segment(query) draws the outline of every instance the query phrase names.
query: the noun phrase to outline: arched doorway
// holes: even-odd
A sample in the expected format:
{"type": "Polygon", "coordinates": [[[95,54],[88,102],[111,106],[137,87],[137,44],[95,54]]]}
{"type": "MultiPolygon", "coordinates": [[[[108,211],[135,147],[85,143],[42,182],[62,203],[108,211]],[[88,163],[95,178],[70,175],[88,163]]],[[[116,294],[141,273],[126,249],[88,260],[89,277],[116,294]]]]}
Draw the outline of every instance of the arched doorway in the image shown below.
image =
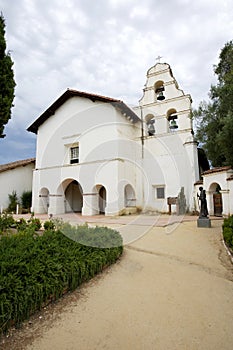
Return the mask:
{"type": "Polygon", "coordinates": [[[223,207],[222,206],[222,199],[221,188],[219,184],[218,183],[215,183],[211,184],[209,192],[212,197],[212,206],[213,215],[216,216],[222,216],[223,207]]]}
{"type": "Polygon", "coordinates": [[[49,190],[45,187],[41,189],[39,193],[39,208],[40,208],[39,210],[40,214],[46,214],[48,213],[49,203],[49,190]]]}
{"type": "Polygon", "coordinates": [[[129,184],[128,183],[125,187],[124,192],[125,203],[125,207],[135,207],[136,205],[135,191],[134,191],[133,187],[129,184]]]}
{"type": "Polygon", "coordinates": [[[98,195],[99,199],[98,197],[99,210],[99,214],[105,214],[106,202],[106,190],[104,186],[101,186],[98,191],[98,195]]]}
{"type": "Polygon", "coordinates": [[[67,186],[64,191],[65,199],[65,212],[80,212],[82,211],[83,201],[83,193],[82,188],[79,183],[75,180],[70,180],[68,185],[67,186]]]}

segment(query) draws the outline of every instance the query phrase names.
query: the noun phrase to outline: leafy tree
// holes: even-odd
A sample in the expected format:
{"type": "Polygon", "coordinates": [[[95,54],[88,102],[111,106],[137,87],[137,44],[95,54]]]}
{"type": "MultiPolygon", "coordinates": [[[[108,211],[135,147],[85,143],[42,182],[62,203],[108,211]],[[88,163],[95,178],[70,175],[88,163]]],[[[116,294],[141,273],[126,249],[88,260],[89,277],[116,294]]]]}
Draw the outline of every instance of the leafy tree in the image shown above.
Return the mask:
{"type": "Polygon", "coordinates": [[[14,93],[14,89],[15,85],[13,69],[12,70],[13,63],[10,54],[6,52],[5,29],[5,23],[4,18],[2,14],[0,14],[0,139],[6,136],[3,134],[5,125],[6,125],[11,117],[11,109],[13,105],[14,93]]]}
{"type": "Polygon", "coordinates": [[[219,62],[217,66],[214,66],[214,72],[217,76],[218,80],[216,85],[211,86],[209,95],[210,99],[208,103],[204,101],[200,103],[199,108],[194,113],[197,123],[197,139],[202,143],[208,158],[213,166],[222,166],[229,165],[233,166],[233,142],[232,144],[233,136],[233,41],[227,42],[221,51],[219,58],[219,62]]]}

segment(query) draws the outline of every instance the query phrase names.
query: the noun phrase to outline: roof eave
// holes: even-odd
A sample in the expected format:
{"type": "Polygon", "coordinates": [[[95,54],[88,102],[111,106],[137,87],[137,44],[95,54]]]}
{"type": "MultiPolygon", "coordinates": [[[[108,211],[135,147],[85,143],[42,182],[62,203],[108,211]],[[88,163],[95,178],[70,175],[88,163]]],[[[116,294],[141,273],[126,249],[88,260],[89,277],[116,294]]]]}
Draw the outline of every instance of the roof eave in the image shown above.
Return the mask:
{"type": "Polygon", "coordinates": [[[75,90],[67,89],[51,106],[32,123],[27,129],[27,131],[37,134],[38,129],[40,125],[41,125],[52,115],[54,115],[56,110],[67,101],[70,97],[74,97],[75,96],[87,98],[91,100],[92,102],[99,101],[107,103],[111,103],[111,105],[120,110],[123,115],[124,115],[134,123],[140,120],[136,114],[125,104],[120,100],[99,95],[93,94],[88,93],[75,90]]]}

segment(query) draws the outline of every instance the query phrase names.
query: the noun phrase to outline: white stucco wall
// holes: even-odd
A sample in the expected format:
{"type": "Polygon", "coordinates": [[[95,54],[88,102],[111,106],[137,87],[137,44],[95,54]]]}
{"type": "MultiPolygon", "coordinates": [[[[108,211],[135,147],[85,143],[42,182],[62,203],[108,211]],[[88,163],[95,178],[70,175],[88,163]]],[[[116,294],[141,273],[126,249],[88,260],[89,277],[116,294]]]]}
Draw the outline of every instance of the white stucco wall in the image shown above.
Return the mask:
{"type": "MultiPolygon", "coordinates": [[[[194,158],[190,157],[190,153],[183,142],[178,133],[173,135],[165,135],[162,137],[148,137],[145,141],[143,168],[147,178],[144,180],[145,191],[147,191],[149,196],[147,205],[149,210],[153,210],[153,208],[159,211],[168,211],[167,201],[167,197],[177,197],[182,187],[184,187],[188,210],[193,210],[193,184],[198,178],[198,172],[195,171],[197,164],[191,164],[194,158]],[[157,199],[155,193],[156,188],[165,186],[165,200],[157,199]]],[[[172,211],[176,210],[175,206],[172,206],[172,211]]]]}
{"type": "MultiPolygon", "coordinates": [[[[147,71],[147,79],[141,100],[139,102],[140,106],[135,108],[135,112],[143,118],[145,151],[144,152],[143,168],[149,176],[144,186],[147,187],[149,196],[147,205],[149,210],[155,208],[162,211],[168,211],[167,201],[167,197],[177,197],[182,187],[184,187],[187,207],[190,211],[194,210],[194,184],[199,178],[198,160],[197,151],[197,145],[194,139],[192,131],[192,122],[190,118],[191,108],[191,97],[180,90],[168,64],[158,64],[147,71]],[[176,123],[179,127],[175,130],[170,130],[169,125],[168,116],[171,112],[177,115],[176,123]],[[166,99],[158,101],[156,91],[156,84],[162,81],[164,88],[163,94],[166,99]],[[155,194],[156,188],[161,186],[165,186],[165,199],[157,199],[155,194]],[[153,136],[148,136],[148,131],[147,123],[149,119],[154,119],[154,124],[155,132],[153,136]]],[[[176,207],[172,205],[172,210],[175,211],[176,207]]]]}
{"type": "Polygon", "coordinates": [[[78,181],[82,188],[83,192],[83,213],[87,215],[98,213],[93,199],[97,191],[95,187],[105,186],[107,193],[107,201],[106,214],[113,215],[119,212],[124,207],[123,202],[119,201],[118,189],[119,183],[120,169],[122,164],[129,163],[129,171],[124,170],[124,176],[127,181],[131,181],[134,165],[134,161],[137,156],[136,143],[134,139],[138,137],[140,133],[140,127],[134,125],[130,122],[118,111],[114,107],[107,103],[95,102],[94,103],[87,99],[76,97],[67,101],[58,111],[39,127],[37,145],[37,155],[36,170],[34,173],[34,181],[33,205],[35,212],[44,212],[43,204],[41,198],[41,189],[47,188],[49,193],[49,211],[54,214],[64,212],[64,188],[67,184],[68,179],[78,181]],[[71,146],[79,144],[79,164],[70,164],[69,159],[69,150],[71,146]]]}
{"type": "Polygon", "coordinates": [[[232,215],[233,215],[233,180],[232,178],[229,182],[228,180],[229,197],[229,214],[232,215]]]}
{"type": "Polygon", "coordinates": [[[36,169],[33,182],[33,204],[35,212],[43,212],[45,204],[49,206],[49,211],[54,214],[64,212],[65,204],[64,190],[72,180],[78,181],[82,188],[83,194],[83,203],[82,214],[91,215],[98,213],[98,204],[97,196],[101,185],[106,189],[107,197],[106,215],[120,214],[126,205],[125,194],[127,184],[129,198],[135,195],[132,199],[136,206],[144,210],[168,211],[167,197],[177,197],[182,187],[184,187],[188,209],[193,210],[193,199],[194,183],[199,179],[197,155],[197,147],[192,134],[192,123],[190,118],[191,98],[180,90],[167,64],[160,64],[151,68],[148,72],[146,85],[143,96],[135,110],[138,116],[144,119],[133,124],[109,103],[93,102],[90,99],[76,96],[69,99],[60,107],[39,127],[37,141],[37,154],[36,169]],[[177,123],[179,127],[175,132],[171,132],[167,118],[170,110],[175,110],[178,118],[177,123]],[[70,164],[69,157],[69,150],[72,145],[79,145],[79,164],[70,164]],[[158,102],[155,91],[155,85],[158,80],[163,81],[165,89],[165,100],[158,102]],[[146,124],[149,114],[155,119],[155,135],[149,137],[146,124]],[[156,189],[159,185],[165,187],[165,198],[159,200],[156,196],[156,189]]]}
{"type": "Polygon", "coordinates": [[[0,189],[1,187],[0,196],[0,208],[5,209],[7,208],[9,204],[9,200],[8,195],[13,193],[12,192],[12,191],[16,191],[19,200],[24,191],[31,191],[32,189],[32,178],[33,174],[34,164],[29,164],[25,166],[21,166],[14,169],[8,170],[5,171],[0,173],[0,189]]]}
{"type": "Polygon", "coordinates": [[[233,198],[232,185],[232,181],[227,181],[228,178],[233,174],[233,170],[229,169],[231,170],[225,171],[213,172],[209,174],[205,174],[203,177],[203,187],[206,191],[207,199],[207,205],[209,209],[209,214],[212,215],[214,214],[214,208],[213,195],[215,192],[217,185],[219,185],[221,189],[220,192],[222,196],[222,204],[223,210],[222,214],[225,216],[231,215],[233,214],[232,205],[233,198]]]}

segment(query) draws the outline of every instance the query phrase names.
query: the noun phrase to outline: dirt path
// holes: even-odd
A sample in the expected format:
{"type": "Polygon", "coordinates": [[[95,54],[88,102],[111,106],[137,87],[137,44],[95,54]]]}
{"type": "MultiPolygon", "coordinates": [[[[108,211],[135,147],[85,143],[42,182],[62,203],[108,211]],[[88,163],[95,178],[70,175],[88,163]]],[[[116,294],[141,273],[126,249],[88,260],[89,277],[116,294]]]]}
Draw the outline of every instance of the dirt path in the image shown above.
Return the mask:
{"type": "MultiPolygon", "coordinates": [[[[196,229],[196,221],[183,223],[173,229],[153,227],[147,234],[127,247],[121,260],[82,288],[67,296],[57,303],[49,307],[25,324],[22,330],[14,332],[13,336],[8,338],[2,348],[12,350],[74,350],[113,349],[190,350],[231,350],[233,341],[233,283],[232,266],[221,241],[221,221],[212,221],[213,229],[196,229]]],[[[129,230],[134,230],[132,225],[129,230]]]]}

